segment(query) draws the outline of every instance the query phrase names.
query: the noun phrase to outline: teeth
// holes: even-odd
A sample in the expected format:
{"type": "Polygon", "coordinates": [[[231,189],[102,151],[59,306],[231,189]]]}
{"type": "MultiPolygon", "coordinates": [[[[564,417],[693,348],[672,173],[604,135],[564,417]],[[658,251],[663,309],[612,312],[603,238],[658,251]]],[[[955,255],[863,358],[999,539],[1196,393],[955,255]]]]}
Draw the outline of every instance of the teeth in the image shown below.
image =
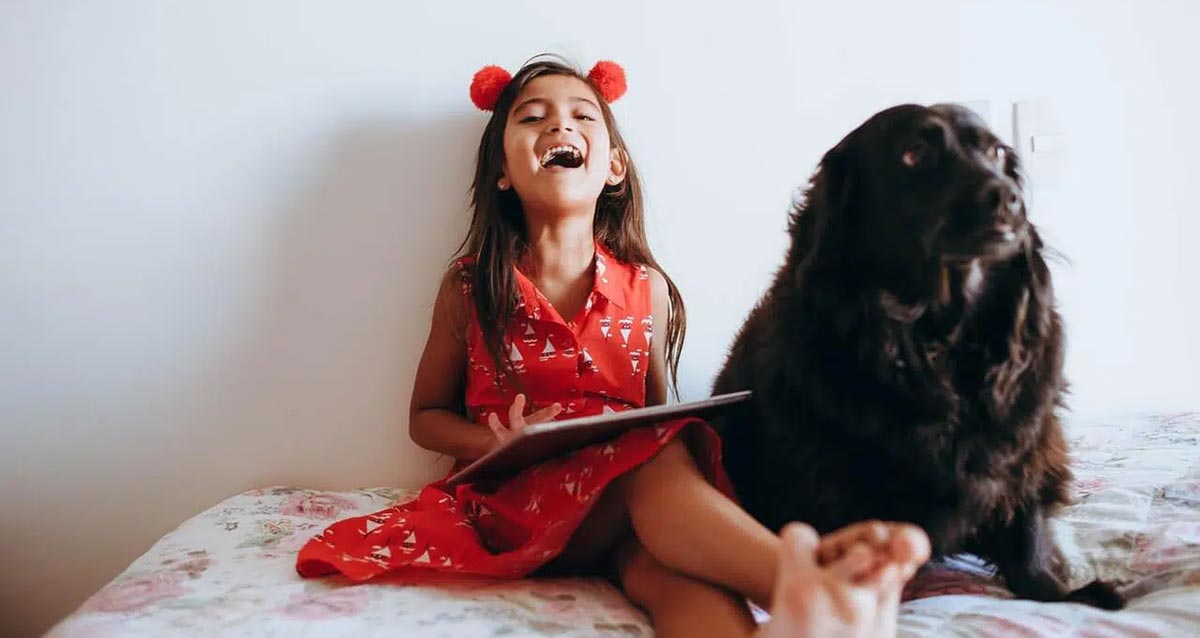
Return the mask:
{"type": "Polygon", "coordinates": [[[540,163],[543,167],[547,165],[550,160],[557,155],[563,153],[571,153],[573,157],[577,158],[581,157],[581,152],[575,147],[568,145],[561,145],[548,148],[541,157],[540,163]]]}

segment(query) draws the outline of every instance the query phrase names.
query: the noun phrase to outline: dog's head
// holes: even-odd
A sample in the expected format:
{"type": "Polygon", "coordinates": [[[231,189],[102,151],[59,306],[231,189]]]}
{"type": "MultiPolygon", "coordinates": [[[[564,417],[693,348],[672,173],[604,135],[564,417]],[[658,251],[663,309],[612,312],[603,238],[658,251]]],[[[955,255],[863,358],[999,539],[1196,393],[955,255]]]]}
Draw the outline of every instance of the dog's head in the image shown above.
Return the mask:
{"type": "Polygon", "coordinates": [[[1003,261],[1025,251],[1034,233],[1027,219],[1017,156],[972,111],[956,105],[902,105],[878,113],[848,135],[824,157],[800,216],[815,206],[822,208],[823,219],[806,220],[818,226],[801,231],[809,248],[836,259],[841,266],[857,272],[861,278],[905,296],[906,289],[915,285],[913,278],[955,264],[1003,261]]]}

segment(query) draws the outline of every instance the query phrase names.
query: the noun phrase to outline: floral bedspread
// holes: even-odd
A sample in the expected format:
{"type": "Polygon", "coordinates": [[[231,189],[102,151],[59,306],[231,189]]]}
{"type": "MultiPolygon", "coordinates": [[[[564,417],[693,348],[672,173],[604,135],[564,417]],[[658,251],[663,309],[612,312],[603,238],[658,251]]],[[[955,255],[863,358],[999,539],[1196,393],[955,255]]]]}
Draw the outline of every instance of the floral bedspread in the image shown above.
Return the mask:
{"type": "MultiPolygon", "coordinates": [[[[48,634],[56,638],[201,636],[260,637],[288,636],[521,637],[652,637],[648,620],[607,583],[596,579],[430,582],[417,586],[385,581],[355,586],[339,579],[301,580],[293,570],[295,553],[306,539],[339,517],[374,511],[407,494],[387,487],[335,493],[274,486],[238,495],[192,518],[165,537],[48,634]]],[[[945,637],[1113,638],[1122,637],[1200,637],[1200,412],[1070,424],[1079,501],[1056,520],[1055,531],[1070,568],[1065,575],[1075,587],[1098,577],[1120,582],[1130,602],[1125,610],[1112,614],[1073,604],[1045,604],[1014,600],[984,566],[968,557],[957,557],[929,566],[910,584],[901,614],[900,633],[904,638],[945,637]]]]}

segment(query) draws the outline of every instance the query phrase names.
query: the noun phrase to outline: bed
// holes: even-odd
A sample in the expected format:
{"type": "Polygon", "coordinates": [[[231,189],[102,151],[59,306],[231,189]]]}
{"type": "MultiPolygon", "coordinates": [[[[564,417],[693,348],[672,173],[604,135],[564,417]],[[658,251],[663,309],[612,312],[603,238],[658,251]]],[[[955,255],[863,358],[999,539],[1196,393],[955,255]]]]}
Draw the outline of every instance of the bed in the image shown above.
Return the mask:
{"type": "MultiPolygon", "coordinates": [[[[302,543],[335,518],[378,510],[407,493],[387,487],[330,493],[290,487],[270,487],[237,495],[192,518],[166,536],[49,633],[55,638],[200,636],[265,637],[283,636],[528,637],[648,637],[654,634],[646,618],[606,582],[596,579],[436,582],[413,586],[389,581],[355,586],[341,579],[301,580],[293,570],[294,555],[302,543]]],[[[1200,636],[1200,412],[1069,422],[1078,501],[1055,520],[1055,533],[1071,567],[1066,575],[1075,587],[1097,578],[1119,581],[1130,602],[1125,610],[1113,614],[1073,604],[1045,604],[1014,600],[984,565],[964,555],[927,566],[910,585],[901,611],[900,634],[906,638],[1019,636],[1028,638],[1200,636]]]]}

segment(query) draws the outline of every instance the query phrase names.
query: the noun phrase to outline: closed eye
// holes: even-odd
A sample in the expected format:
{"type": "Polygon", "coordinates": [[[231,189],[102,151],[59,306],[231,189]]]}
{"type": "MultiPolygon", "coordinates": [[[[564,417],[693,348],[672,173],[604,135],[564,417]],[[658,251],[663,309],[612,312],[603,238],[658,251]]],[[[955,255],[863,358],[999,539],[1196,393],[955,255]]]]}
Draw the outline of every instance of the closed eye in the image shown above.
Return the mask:
{"type": "Polygon", "coordinates": [[[581,114],[576,116],[578,120],[579,119],[587,121],[596,121],[596,118],[595,118],[590,115],[585,114],[581,114]]]}
{"type": "Polygon", "coordinates": [[[519,122],[523,124],[532,123],[538,121],[543,118],[537,116],[530,115],[520,119],[519,122]]]}

